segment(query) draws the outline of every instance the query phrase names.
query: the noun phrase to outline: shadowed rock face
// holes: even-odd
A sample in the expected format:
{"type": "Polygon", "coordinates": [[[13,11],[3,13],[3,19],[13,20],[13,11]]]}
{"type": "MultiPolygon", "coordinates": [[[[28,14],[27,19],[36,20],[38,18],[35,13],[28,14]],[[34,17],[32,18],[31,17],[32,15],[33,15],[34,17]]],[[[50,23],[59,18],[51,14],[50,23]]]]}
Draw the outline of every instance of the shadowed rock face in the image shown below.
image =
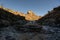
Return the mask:
{"type": "Polygon", "coordinates": [[[39,24],[52,26],[59,27],[60,27],[60,6],[53,9],[53,10],[48,12],[48,14],[47,14],[37,21],[39,24]]]}

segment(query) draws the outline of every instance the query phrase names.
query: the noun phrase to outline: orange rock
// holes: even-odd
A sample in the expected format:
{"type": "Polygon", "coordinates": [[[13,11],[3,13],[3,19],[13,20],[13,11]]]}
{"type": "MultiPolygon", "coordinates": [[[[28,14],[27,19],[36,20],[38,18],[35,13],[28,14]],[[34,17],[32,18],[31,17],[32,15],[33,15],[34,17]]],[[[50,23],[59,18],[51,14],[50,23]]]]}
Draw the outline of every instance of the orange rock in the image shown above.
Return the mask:
{"type": "Polygon", "coordinates": [[[41,17],[42,16],[38,16],[34,14],[35,13],[30,10],[26,13],[28,14],[21,13],[23,12],[19,12],[6,8],[5,8],[1,6],[0,7],[1,8],[5,10],[14,14],[15,15],[19,15],[25,17],[26,20],[31,20],[31,21],[40,19],[41,17]]]}

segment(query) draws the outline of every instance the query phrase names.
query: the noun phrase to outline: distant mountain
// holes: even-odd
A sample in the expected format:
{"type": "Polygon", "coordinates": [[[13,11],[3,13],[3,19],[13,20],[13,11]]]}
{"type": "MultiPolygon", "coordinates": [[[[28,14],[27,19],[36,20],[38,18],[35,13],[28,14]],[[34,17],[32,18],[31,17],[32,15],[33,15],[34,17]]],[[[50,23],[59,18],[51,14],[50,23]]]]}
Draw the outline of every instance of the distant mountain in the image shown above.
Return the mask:
{"type": "Polygon", "coordinates": [[[34,14],[30,9],[27,13],[28,14],[21,13],[23,12],[14,11],[10,9],[6,8],[0,6],[0,8],[2,8],[7,11],[10,12],[15,15],[19,15],[25,17],[25,19],[30,21],[37,20],[40,18],[42,17],[40,16],[38,16],[34,14]]]}
{"type": "Polygon", "coordinates": [[[60,6],[57,7],[50,11],[48,11],[48,14],[47,14],[37,21],[37,23],[44,25],[55,26],[56,26],[60,27],[60,6]]]}

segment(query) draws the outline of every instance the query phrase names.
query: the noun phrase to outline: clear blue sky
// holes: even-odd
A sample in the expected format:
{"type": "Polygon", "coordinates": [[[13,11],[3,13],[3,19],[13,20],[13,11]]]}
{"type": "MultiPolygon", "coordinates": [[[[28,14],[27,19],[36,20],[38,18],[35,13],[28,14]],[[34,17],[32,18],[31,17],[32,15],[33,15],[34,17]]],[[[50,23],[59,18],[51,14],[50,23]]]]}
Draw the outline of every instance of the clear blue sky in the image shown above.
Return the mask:
{"type": "Polygon", "coordinates": [[[32,10],[35,14],[43,16],[44,15],[50,10],[51,10],[55,7],[60,6],[60,0],[0,0],[0,6],[2,3],[4,7],[15,10],[15,11],[24,12],[22,13],[27,13],[28,10],[32,10]]]}

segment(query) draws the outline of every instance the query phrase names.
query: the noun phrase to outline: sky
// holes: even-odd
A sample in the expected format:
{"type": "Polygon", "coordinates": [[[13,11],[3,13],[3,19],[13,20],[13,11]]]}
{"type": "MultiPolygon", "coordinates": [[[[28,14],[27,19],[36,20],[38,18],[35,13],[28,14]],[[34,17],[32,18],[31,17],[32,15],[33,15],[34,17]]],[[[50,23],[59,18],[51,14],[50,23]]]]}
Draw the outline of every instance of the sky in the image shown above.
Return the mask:
{"type": "Polygon", "coordinates": [[[36,15],[43,16],[49,12],[47,11],[51,11],[54,7],[60,6],[60,0],[0,0],[0,5],[2,5],[6,8],[12,9],[12,10],[25,13],[26,14],[28,10],[32,10],[36,15]]]}

